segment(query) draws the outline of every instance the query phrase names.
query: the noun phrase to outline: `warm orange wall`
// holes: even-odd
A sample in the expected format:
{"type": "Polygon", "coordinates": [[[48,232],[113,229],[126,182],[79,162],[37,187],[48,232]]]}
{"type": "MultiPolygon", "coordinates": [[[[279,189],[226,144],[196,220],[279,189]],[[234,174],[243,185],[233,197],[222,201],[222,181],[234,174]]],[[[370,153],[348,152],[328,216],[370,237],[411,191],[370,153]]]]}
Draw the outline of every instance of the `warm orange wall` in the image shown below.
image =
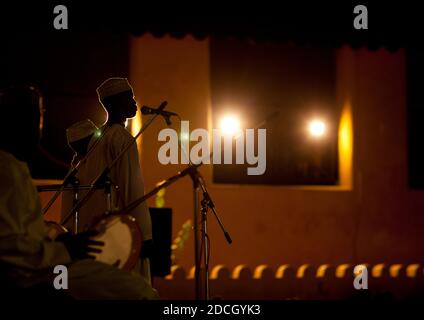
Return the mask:
{"type": "MultiPolygon", "coordinates": [[[[231,247],[227,245],[212,215],[209,215],[210,236],[212,245],[211,264],[226,264],[231,268],[243,263],[255,266],[264,263],[274,267],[288,262],[293,265],[307,263],[319,264],[323,263],[396,262],[424,262],[422,253],[424,213],[424,192],[407,190],[406,112],[404,51],[389,53],[383,50],[372,52],[363,49],[354,51],[349,48],[341,48],[337,55],[338,73],[337,100],[340,107],[350,104],[353,114],[353,174],[350,178],[354,189],[306,189],[290,187],[213,185],[211,181],[211,165],[201,168],[222,219],[234,241],[231,247]]],[[[148,35],[130,40],[130,76],[139,103],[155,106],[165,99],[169,103],[167,109],[179,113],[184,120],[189,120],[191,128],[208,128],[208,118],[210,107],[208,41],[197,41],[190,37],[179,40],[166,37],[158,39],[148,35]]],[[[157,152],[162,143],[157,142],[157,133],[166,126],[161,118],[148,129],[143,138],[142,163],[147,190],[152,189],[156,183],[174,174],[184,166],[177,165],[162,166],[157,159],[157,152]]],[[[166,205],[174,209],[174,237],[184,221],[192,218],[192,192],[190,178],[185,178],[166,190],[166,205]]],[[[185,267],[193,266],[193,245],[190,241],[180,263],[185,267]]]]}
{"type": "Polygon", "coordinates": [[[393,53],[382,50],[373,53],[363,49],[356,52],[354,62],[356,66],[354,96],[356,165],[355,172],[358,181],[356,189],[360,229],[358,245],[363,249],[359,256],[366,260],[375,259],[382,256],[388,256],[393,261],[423,261],[424,192],[420,191],[412,191],[408,189],[406,97],[405,54],[403,50],[393,53]]]}
{"type": "MultiPolygon", "coordinates": [[[[224,222],[234,239],[233,245],[227,246],[214,220],[210,215],[210,232],[212,243],[211,264],[223,263],[232,266],[242,263],[253,265],[263,263],[278,265],[285,262],[294,264],[307,263],[375,262],[422,261],[418,244],[423,240],[420,231],[423,221],[424,200],[420,200],[423,192],[412,192],[407,190],[404,52],[389,53],[383,50],[372,52],[342,48],[337,53],[338,73],[337,101],[340,107],[347,103],[352,106],[354,131],[353,176],[353,190],[308,190],[300,188],[256,186],[233,186],[213,185],[210,180],[211,166],[204,166],[202,170],[209,183],[209,188],[224,222]]],[[[176,111],[195,128],[201,127],[207,128],[210,103],[209,80],[208,41],[200,42],[188,37],[182,40],[167,38],[158,39],[147,35],[132,39],[131,60],[131,76],[137,93],[144,103],[156,105],[163,100],[169,101],[169,110],[176,111]]],[[[157,133],[165,125],[159,120],[145,135],[143,146],[143,167],[146,177],[146,188],[150,189],[157,182],[179,171],[179,166],[161,166],[157,160],[157,152],[160,145],[157,141],[157,133]]],[[[166,203],[174,209],[174,234],[185,220],[192,217],[191,183],[187,178],[167,190],[166,203]]],[[[193,265],[191,242],[182,264],[186,266],[193,265]]]]}

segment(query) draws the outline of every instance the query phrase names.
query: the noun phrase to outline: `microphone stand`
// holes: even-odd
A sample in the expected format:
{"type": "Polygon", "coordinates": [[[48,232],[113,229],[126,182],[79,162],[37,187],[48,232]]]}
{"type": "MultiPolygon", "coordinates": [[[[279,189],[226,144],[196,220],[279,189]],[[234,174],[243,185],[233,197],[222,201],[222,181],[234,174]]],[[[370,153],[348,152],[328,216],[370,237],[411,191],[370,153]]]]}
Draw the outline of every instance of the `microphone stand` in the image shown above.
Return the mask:
{"type": "Polygon", "coordinates": [[[163,181],[153,189],[147,193],[143,196],[135,200],[129,204],[124,208],[120,210],[115,212],[114,214],[121,215],[126,214],[131,211],[137,207],[142,203],[157,193],[162,189],[167,187],[186,175],[190,174],[191,171],[196,170],[199,165],[201,164],[197,165],[189,166],[175,175],[163,181]]]}
{"type": "MultiPolygon", "coordinates": [[[[80,181],[79,179],[75,177],[74,181],[72,182],[73,190],[73,200],[72,204],[74,205],[78,202],[79,198],[79,191],[80,181]]],[[[75,211],[74,222],[74,228],[73,233],[76,234],[78,233],[79,221],[79,210],[75,211]]]]}
{"type": "Polygon", "coordinates": [[[195,281],[196,299],[200,300],[202,296],[202,288],[203,290],[203,296],[204,300],[209,300],[210,296],[209,287],[209,263],[210,243],[210,239],[208,235],[207,220],[207,213],[209,209],[211,209],[225,237],[228,244],[232,244],[232,240],[228,232],[225,228],[219,217],[217,210],[207,189],[203,178],[198,170],[197,171],[198,166],[192,166],[192,169],[189,174],[193,182],[194,214],[195,249],[195,281]],[[204,255],[204,263],[203,282],[202,279],[201,264],[202,252],[204,255]],[[199,232],[198,228],[199,224],[198,217],[200,211],[200,223],[201,227],[200,234],[201,239],[199,239],[199,232]],[[199,211],[199,192],[202,192],[202,199],[200,202],[201,206],[199,211]],[[199,245],[199,240],[200,242],[200,248],[199,245]]]}
{"type": "MultiPolygon", "coordinates": [[[[202,300],[202,290],[203,292],[203,299],[208,301],[210,297],[209,284],[209,265],[210,239],[208,235],[207,220],[207,215],[208,209],[211,209],[225,237],[228,244],[232,244],[232,240],[228,232],[225,228],[219,217],[217,210],[207,189],[203,178],[197,168],[203,163],[203,159],[200,164],[194,165],[185,152],[184,148],[181,147],[186,158],[188,159],[189,165],[188,169],[186,169],[192,180],[193,190],[193,216],[194,234],[195,266],[195,295],[197,300],[202,300]],[[204,252],[204,271],[202,277],[201,260],[203,250],[204,252]],[[199,192],[202,192],[202,199],[199,203],[199,192]],[[199,235],[199,212],[200,214],[200,224],[201,226],[199,235]]],[[[206,158],[211,158],[214,153],[210,153],[206,158]]],[[[180,123],[182,120],[179,115],[175,115],[179,118],[180,123]]]]}
{"type": "MultiPolygon", "coordinates": [[[[207,189],[203,178],[197,169],[199,165],[193,166],[189,158],[188,157],[190,166],[194,169],[188,171],[193,182],[194,214],[195,247],[195,271],[196,293],[196,299],[200,299],[202,295],[201,262],[202,249],[204,248],[204,282],[203,287],[205,300],[209,300],[209,256],[210,240],[207,231],[207,213],[209,209],[211,209],[229,245],[232,243],[232,239],[220,220],[217,210],[207,189]],[[203,197],[201,201],[200,217],[201,227],[201,243],[199,249],[198,224],[199,200],[199,191],[201,191],[203,197]]],[[[271,119],[279,114],[279,110],[271,114],[259,124],[254,127],[258,128],[271,119]]],[[[203,163],[204,160],[212,158],[214,152],[212,152],[199,162],[203,163]]],[[[184,148],[181,148],[185,155],[187,159],[184,148]]],[[[234,138],[236,139],[241,135],[238,135],[234,138]]]]}

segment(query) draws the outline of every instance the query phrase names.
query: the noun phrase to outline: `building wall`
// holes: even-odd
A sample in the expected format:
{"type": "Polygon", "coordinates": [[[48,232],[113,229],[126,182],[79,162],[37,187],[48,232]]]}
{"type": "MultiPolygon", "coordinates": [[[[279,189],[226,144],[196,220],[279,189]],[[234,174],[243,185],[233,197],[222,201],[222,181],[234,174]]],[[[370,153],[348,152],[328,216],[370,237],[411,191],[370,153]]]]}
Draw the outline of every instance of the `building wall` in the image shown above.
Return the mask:
{"type": "Polygon", "coordinates": [[[358,181],[356,188],[358,203],[359,225],[358,246],[362,251],[360,257],[364,260],[374,260],[378,258],[393,261],[405,261],[421,260],[423,251],[422,242],[423,210],[424,200],[422,191],[413,191],[408,188],[406,98],[405,54],[403,50],[393,53],[382,50],[374,53],[360,50],[355,53],[356,72],[355,77],[355,136],[356,140],[355,171],[358,181]]]}
{"type": "MultiPolygon", "coordinates": [[[[254,266],[264,263],[275,267],[282,264],[331,263],[424,262],[421,249],[424,201],[422,192],[408,190],[407,169],[405,71],[404,50],[391,53],[384,50],[370,52],[364,49],[354,50],[344,46],[337,52],[337,100],[341,111],[346,110],[353,115],[353,160],[348,154],[339,188],[315,188],[263,186],[216,185],[211,182],[211,165],[204,165],[201,169],[223,222],[233,239],[233,245],[227,245],[212,214],[209,215],[211,247],[211,265],[224,264],[232,268],[243,263],[254,266]]],[[[208,41],[198,41],[189,36],[183,39],[159,38],[147,34],[130,40],[130,75],[138,101],[154,107],[164,100],[168,101],[167,110],[178,112],[184,120],[190,120],[190,128],[210,128],[210,99],[208,41]]],[[[143,136],[142,163],[147,190],[152,189],[156,183],[175,174],[185,166],[179,165],[161,165],[157,159],[157,151],[164,142],[157,142],[158,131],[166,127],[162,119],[157,119],[143,136]]],[[[193,218],[191,180],[187,176],[168,188],[165,195],[166,205],[173,208],[174,216],[173,232],[175,236],[185,220],[193,218]]],[[[179,263],[187,269],[194,264],[192,234],[179,263]]],[[[173,127],[179,129],[178,121],[174,121],[173,127]]],[[[154,199],[148,204],[154,206],[154,199]]]]}
{"type": "MultiPolygon", "coordinates": [[[[234,240],[232,246],[227,244],[212,214],[208,215],[211,244],[211,265],[225,264],[230,268],[243,264],[254,267],[263,263],[275,268],[286,263],[296,266],[303,264],[380,263],[424,263],[423,248],[424,202],[423,191],[409,190],[407,178],[407,142],[405,62],[403,49],[391,54],[384,50],[372,51],[342,47],[337,52],[337,102],[340,109],[341,123],[339,148],[345,143],[340,162],[341,185],[337,187],[305,187],[218,185],[211,182],[211,165],[202,165],[201,170],[223,222],[234,240]]],[[[148,34],[130,39],[129,74],[139,105],[158,106],[164,99],[168,101],[167,110],[178,112],[184,120],[190,120],[190,128],[210,128],[211,113],[208,40],[198,41],[189,36],[182,39],[156,38],[148,34]]],[[[151,190],[156,184],[183,169],[183,165],[160,165],[156,155],[163,142],[158,142],[157,133],[167,125],[159,117],[142,136],[141,160],[145,178],[146,190],[151,190]]],[[[192,181],[186,176],[168,188],[165,194],[166,206],[173,208],[173,232],[174,238],[185,221],[193,218],[192,181]]],[[[194,264],[192,232],[178,263],[188,270],[194,264]]],[[[56,219],[60,206],[60,198],[46,217],[56,219]]],[[[42,203],[46,203],[53,193],[41,193],[42,203]]],[[[148,205],[155,206],[155,199],[151,198],[148,205]]],[[[179,122],[174,120],[173,127],[179,129],[179,122]]]]}

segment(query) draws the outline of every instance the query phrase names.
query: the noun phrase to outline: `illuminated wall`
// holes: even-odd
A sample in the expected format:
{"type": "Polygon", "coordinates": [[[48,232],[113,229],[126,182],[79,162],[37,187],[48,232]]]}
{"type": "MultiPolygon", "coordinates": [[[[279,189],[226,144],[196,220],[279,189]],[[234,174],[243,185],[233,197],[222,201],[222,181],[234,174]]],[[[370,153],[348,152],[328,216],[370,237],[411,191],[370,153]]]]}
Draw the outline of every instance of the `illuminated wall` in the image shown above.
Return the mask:
{"type": "MultiPolygon", "coordinates": [[[[404,52],[389,53],[384,50],[373,52],[362,49],[356,51],[344,46],[337,53],[337,99],[340,110],[339,137],[340,187],[298,187],[215,185],[211,183],[211,166],[204,166],[202,170],[223,220],[234,241],[231,247],[227,245],[212,215],[209,216],[212,246],[211,261],[213,265],[222,263],[232,267],[242,263],[253,265],[266,263],[272,266],[287,262],[294,264],[309,263],[374,262],[421,261],[420,250],[414,245],[424,240],[418,226],[424,222],[421,212],[424,207],[420,192],[412,192],[407,189],[405,105],[404,52]]],[[[178,112],[184,120],[189,120],[192,128],[207,127],[210,122],[210,107],[208,41],[196,41],[190,37],[179,40],[166,37],[160,38],[147,35],[131,40],[131,53],[130,74],[137,93],[145,104],[156,105],[167,99],[169,110],[178,112]]],[[[166,125],[159,119],[144,136],[142,157],[147,189],[151,189],[157,182],[176,173],[182,166],[162,166],[157,159],[157,151],[161,144],[157,142],[158,131],[166,125]]],[[[191,181],[187,178],[170,187],[166,192],[166,205],[174,209],[174,235],[185,221],[192,217],[191,181]]],[[[182,266],[193,266],[193,245],[190,241],[181,261],[182,266]]]]}
{"type": "MultiPolygon", "coordinates": [[[[340,185],[335,187],[310,187],[227,185],[213,184],[211,180],[211,165],[205,165],[201,169],[223,221],[235,242],[228,246],[213,216],[209,215],[211,245],[211,265],[224,264],[231,268],[241,264],[256,266],[263,263],[275,268],[285,263],[296,265],[307,263],[315,264],[368,263],[423,263],[423,252],[419,244],[423,243],[424,199],[422,191],[408,190],[407,169],[405,73],[404,50],[391,53],[384,50],[372,51],[342,47],[337,52],[337,101],[339,108],[339,167],[340,185]]],[[[208,40],[198,41],[189,36],[182,39],[174,39],[167,36],[159,39],[148,34],[130,40],[130,76],[139,104],[157,106],[164,100],[168,101],[168,110],[178,112],[184,120],[190,120],[190,128],[211,128],[208,40]]],[[[162,166],[158,161],[157,154],[160,145],[157,138],[159,130],[166,127],[164,120],[158,118],[143,136],[141,158],[147,191],[152,189],[158,182],[175,174],[185,166],[179,165],[162,166]]],[[[172,207],[174,214],[174,237],[186,220],[193,217],[191,180],[184,178],[167,189],[165,195],[166,206],[172,207]]],[[[178,262],[188,269],[193,265],[193,244],[191,236],[178,262]]],[[[156,202],[152,198],[148,205],[154,206],[156,202]]],[[[173,127],[179,129],[177,120],[173,127]]]]}

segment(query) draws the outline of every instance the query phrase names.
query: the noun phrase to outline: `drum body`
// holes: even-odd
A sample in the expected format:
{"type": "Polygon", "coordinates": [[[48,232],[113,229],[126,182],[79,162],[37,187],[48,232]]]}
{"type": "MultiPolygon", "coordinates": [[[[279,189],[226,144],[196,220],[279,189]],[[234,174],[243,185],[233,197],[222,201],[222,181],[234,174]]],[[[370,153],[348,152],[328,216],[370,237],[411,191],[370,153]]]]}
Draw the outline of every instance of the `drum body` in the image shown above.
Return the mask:
{"type": "Polygon", "coordinates": [[[136,221],[132,216],[124,215],[114,215],[112,214],[105,217],[93,227],[100,233],[92,239],[95,240],[104,242],[101,253],[93,253],[97,260],[109,264],[126,271],[131,271],[135,266],[139,260],[142,242],[142,236],[141,231],[136,221]]]}
{"type": "MultiPolygon", "coordinates": [[[[115,215],[111,214],[104,217],[93,226],[93,229],[100,233],[91,239],[104,242],[101,253],[90,253],[95,256],[95,260],[112,265],[120,269],[127,271],[133,270],[139,260],[142,243],[142,236],[141,231],[136,221],[132,216],[124,215],[115,215]]],[[[61,234],[69,232],[64,226],[52,221],[45,221],[48,237],[52,240],[54,240],[61,234]]]]}

